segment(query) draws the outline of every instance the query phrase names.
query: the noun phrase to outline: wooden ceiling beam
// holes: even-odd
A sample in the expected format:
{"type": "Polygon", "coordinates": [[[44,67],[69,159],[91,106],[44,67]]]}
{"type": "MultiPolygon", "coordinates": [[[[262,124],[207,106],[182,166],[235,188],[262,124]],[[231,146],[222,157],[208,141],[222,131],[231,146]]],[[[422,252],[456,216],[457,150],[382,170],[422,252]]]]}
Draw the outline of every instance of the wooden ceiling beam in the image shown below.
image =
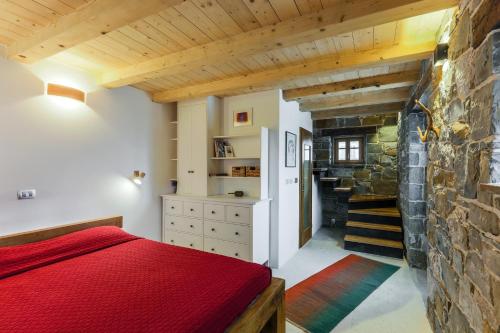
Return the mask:
{"type": "Polygon", "coordinates": [[[366,92],[412,86],[416,83],[419,77],[419,71],[415,70],[413,71],[409,71],[394,73],[343,81],[304,87],[286,90],[283,91],[283,98],[288,101],[293,100],[300,100],[307,98],[322,96],[333,94],[351,94],[355,92],[366,92]]]}
{"type": "Polygon", "coordinates": [[[23,62],[31,63],[53,55],[90,40],[138,20],[156,13],[170,7],[181,3],[186,0],[148,0],[144,1],[130,0],[95,0],[87,5],[67,15],[61,17],[53,23],[38,30],[33,35],[17,40],[7,48],[7,57],[23,62]]]}
{"type": "Polygon", "coordinates": [[[329,37],[406,18],[456,6],[457,0],[388,0],[384,1],[362,0],[353,1],[339,0],[334,0],[337,4],[317,12],[253,30],[198,46],[120,69],[104,73],[100,83],[109,88],[132,84],[168,75],[172,75],[194,70],[219,63],[223,63],[243,57],[288,47],[329,37]]]}
{"type": "Polygon", "coordinates": [[[405,102],[394,102],[396,103],[391,103],[374,105],[370,105],[358,107],[353,107],[330,110],[325,110],[321,111],[311,112],[311,118],[314,120],[320,120],[336,118],[349,116],[370,115],[388,114],[395,113],[399,112],[403,110],[405,106],[405,102]]]}
{"type": "Polygon", "coordinates": [[[377,49],[340,55],[335,55],[311,59],[305,62],[290,65],[280,68],[263,71],[195,85],[154,93],[153,100],[157,102],[169,102],[198,97],[202,97],[211,95],[224,96],[278,88],[283,86],[293,80],[320,74],[349,72],[353,70],[425,59],[431,55],[435,47],[435,42],[416,45],[398,45],[381,49],[377,49]]]}
{"type": "Polygon", "coordinates": [[[403,102],[408,100],[410,92],[408,87],[394,89],[367,93],[360,93],[317,99],[308,100],[300,103],[300,110],[306,112],[333,109],[339,109],[349,107],[356,107],[379,104],[383,104],[395,102],[403,102]]]}

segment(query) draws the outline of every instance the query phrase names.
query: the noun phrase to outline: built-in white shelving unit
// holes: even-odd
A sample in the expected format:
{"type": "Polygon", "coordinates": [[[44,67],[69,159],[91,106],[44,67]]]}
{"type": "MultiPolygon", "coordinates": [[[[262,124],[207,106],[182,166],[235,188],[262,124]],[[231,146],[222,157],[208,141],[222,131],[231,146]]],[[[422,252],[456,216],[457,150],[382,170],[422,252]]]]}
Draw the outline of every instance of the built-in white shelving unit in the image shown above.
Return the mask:
{"type": "Polygon", "coordinates": [[[227,145],[232,146],[235,157],[215,157],[215,144],[210,158],[213,162],[209,171],[210,175],[221,174],[227,174],[227,176],[213,176],[208,179],[212,182],[210,188],[215,191],[217,195],[225,194],[239,190],[244,191],[247,196],[263,199],[268,198],[268,160],[269,132],[267,128],[259,128],[257,133],[246,135],[217,135],[212,137],[212,143],[216,140],[222,140],[227,145]],[[232,167],[246,167],[260,167],[260,177],[232,177],[232,167]]]}

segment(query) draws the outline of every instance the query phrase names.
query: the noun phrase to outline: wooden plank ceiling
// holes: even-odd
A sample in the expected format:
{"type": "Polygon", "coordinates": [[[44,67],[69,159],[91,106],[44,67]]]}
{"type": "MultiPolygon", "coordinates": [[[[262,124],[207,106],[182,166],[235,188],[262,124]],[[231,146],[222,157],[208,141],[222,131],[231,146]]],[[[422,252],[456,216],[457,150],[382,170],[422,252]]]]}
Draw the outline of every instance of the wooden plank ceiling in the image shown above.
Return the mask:
{"type": "Polygon", "coordinates": [[[165,102],[210,95],[224,96],[276,88],[284,89],[284,99],[300,101],[303,111],[321,112],[321,117],[357,113],[372,113],[374,105],[381,104],[381,110],[392,110],[409,96],[409,89],[417,79],[421,60],[428,58],[435,47],[437,36],[451,18],[456,0],[196,0],[0,0],[0,44],[4,46],[8,57],[21,62],[32,63],[46,58],[81,69],[94,75],[101,84],[109,88],[130,85],[148,92],[156,102],[165,102]]]}

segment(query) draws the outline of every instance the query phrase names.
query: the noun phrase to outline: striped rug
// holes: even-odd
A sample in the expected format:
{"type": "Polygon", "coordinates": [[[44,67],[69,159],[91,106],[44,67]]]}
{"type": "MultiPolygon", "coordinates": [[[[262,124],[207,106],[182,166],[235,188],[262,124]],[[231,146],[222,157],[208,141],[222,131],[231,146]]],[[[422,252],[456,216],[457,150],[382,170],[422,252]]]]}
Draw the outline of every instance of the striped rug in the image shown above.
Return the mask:
{"type": "Polygon", "coordinates": [[[287,319],[295,325],[311,333],[325,333],[329,332],[387,279],[399,269],[399,267],[364,258],[356,255],[351,254],[296,285],[286,291],[286,309],[287,319]]]}

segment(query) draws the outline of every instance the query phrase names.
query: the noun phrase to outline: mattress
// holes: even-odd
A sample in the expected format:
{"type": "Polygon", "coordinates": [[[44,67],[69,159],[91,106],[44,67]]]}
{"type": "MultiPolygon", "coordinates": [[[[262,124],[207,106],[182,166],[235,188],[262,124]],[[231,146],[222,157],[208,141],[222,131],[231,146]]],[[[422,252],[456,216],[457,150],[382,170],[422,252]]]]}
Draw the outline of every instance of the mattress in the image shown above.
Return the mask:
{"type": "Polygon", "coordinates": [[[0,248],[0,332],[215,332],[223,332],[270,283],[272,275],[267,267],[227,257],[179,247],[139,238],[114,227],[97,227],[44,241],[20,246],[0,248]]]}

